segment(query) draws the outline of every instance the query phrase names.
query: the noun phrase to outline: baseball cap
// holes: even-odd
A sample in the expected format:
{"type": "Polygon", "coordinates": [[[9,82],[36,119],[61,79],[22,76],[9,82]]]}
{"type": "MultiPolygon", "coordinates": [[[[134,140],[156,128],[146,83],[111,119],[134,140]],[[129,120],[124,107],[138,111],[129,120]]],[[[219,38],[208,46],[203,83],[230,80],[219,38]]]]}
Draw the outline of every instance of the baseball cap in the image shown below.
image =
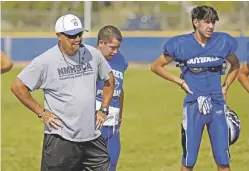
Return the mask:
{"type": "Polygon", "coordinates": [[[82,26],[82,24],[80,20],[77,16],[70,14],[66,14],[68,15],[64,15],[59,18],[56,22],[55,27],[55,32],[57,33],[64,32],[66,34],[70,35],[74,35],[80,32],[87,31],[89,30],[85,30],[82,26]]]}

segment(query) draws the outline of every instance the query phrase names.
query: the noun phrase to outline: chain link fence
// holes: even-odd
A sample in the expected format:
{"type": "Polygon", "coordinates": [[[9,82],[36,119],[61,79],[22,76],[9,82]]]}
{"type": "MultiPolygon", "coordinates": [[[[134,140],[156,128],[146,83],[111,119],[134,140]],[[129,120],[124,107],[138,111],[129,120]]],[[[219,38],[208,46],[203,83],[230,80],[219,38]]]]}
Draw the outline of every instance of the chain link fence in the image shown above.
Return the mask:
{"type": "MultiPolygon", "coordinates": [[[[95,6],[92,7],[91,20],[91,31],[97,31],[101,27],[108,24],[114,25],[124,31],[137,31],[141,30],[148,31],[173,31],[177,30],[182,31],[193,31],[190,12],[193,6],[185,6],[178,9],[167,12],[161,10],[157,3],[144,5],[141,7],[135,6],[131,3],[124,2],[120,4],[125,4],[125,7],[116,6],[108,10],[102,11],[96,10],[95,6]]],[[[64,9],[62,10],[57,8],[58,3],[55,3],[51,9],[46,11],[36,10],[22,10],[21,8],[18,10],[7,10],[3,8],[1,10],[1,26],[2,32],[53,32],[56,20],[63,14],[71,13],[77,15],[84,24],[84,11],[76,11],[72,9],[64,9]]],[[[237,31],[241,31],[241,32],[249,30],[249,10],[243,9],[245,7],[249,7],[249,2],[243,2],[244,6],[241,8],[230,12],[219,12],[220,21],[217,23],[216,30],[237,31]]]]}

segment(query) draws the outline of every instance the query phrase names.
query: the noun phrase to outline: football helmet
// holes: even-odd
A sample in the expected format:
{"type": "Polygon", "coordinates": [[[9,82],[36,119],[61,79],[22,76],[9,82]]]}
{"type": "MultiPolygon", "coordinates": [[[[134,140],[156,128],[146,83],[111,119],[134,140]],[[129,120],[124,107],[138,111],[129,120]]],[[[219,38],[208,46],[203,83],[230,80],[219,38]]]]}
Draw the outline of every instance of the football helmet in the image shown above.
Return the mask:
{"type": "Polygon", "coordinates": [[[229,144],[231,145],[235,143],[238,139],[240,135],[240,121],[238,116],[232,109],[227,106],[226,109],[226,117],[229,128],[229,144]]]}

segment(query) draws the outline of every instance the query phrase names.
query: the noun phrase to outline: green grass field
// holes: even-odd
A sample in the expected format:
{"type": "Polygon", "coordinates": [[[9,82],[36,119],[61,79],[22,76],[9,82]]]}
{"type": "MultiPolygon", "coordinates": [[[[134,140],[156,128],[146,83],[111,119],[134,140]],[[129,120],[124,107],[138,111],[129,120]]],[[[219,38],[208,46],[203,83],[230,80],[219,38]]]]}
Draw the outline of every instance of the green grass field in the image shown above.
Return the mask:
{"type": "MultiPolygon", "coordinates": [[[[127,71],[124,85],[125,95],[124,121],[121,131],[121,137],[122,149],[118,169],[120,171],[175,171],[179,170],[181,162],[180,126],[182,113],[182,102],[184,97],[184,93],[181,88],[167,81],[165,81],[154,74],[147,68],[141,69],[131,68],[127,71]]],[[[36,171],[40,170],[41,150],[43,135],[43,125],[37,117],[19,102],[10,91],[10,86],[15,77],[21,71],[15,67],[11,72],[2,75],[2,83],[1,88],[2,94],[1,98],[2,106],[2,129],[2,147],[2,171],[36,171]]],[[[249,171],[249,112],[248,108],[249,102],[249,95],[240,85],[236,80],[230,88],[228,95],[228,105],[232,107],[238,113],[241,120],[242,129],[240,138],[238,142],[229,149],[232,156],[231,167],[233,171],[249,171]]],[[[205,128],[196,166],[194,171],[216,171],[216,166],[214,162],[208,136],[205,128]]],[[[34,97],[43,105],[43,95],[41,91],[33,93],[34,97]]],[[[179,71],[172,71],[178,75],[179,71]]]]}

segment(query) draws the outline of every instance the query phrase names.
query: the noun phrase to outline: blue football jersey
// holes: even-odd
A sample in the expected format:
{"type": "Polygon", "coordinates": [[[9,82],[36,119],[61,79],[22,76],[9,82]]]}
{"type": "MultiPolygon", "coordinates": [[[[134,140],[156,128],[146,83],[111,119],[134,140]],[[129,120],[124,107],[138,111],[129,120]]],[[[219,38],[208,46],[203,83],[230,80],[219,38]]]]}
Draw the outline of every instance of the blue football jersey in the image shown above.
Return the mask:
{"type": "MultiPolygon", "coordinates": [[[[185,62],[188,67],[193,67],[198,68],[219,66],[225,61],[227,57],[235,53],[238,46],[236,39],[232,37],[228,34],[220,32],[214,32],[204,47],[200,45],[194,37],[194,33],[177,36],[170,39],[164,46],[163,51],[164,55],[170,56],[177,62],[185,62]]],[[[185,99],[185,102],[190,102],[196,100],[199,96],[203,95],[210,95],[213,99],[218,101],[224,103],[224,99],[222,95],[221,80],[221,72],[214,72],[206,71],[198,73],[194,73],[190,71],[187,67],[181,67],[182,74],[191,91],[193,91],[193,95],[189,94],[188,93],[185,99]]]]}
{"type": "MultiPolygon", "coordinates": [[[[108,60],[108,62],[112,69],[115,79],[115,88],[112,99],[110,105],[110,106],[118,108],[120,108],[119,98],[123,85],[124,73],[126,70],[128,66],[128,64],[123,56],[119,51],[111,60],[108,60]]],[[[103,91],[104,83],[103,81],[97,81],[97,92],[96,99],[101,102],[102,100],[103,91]]]]}

